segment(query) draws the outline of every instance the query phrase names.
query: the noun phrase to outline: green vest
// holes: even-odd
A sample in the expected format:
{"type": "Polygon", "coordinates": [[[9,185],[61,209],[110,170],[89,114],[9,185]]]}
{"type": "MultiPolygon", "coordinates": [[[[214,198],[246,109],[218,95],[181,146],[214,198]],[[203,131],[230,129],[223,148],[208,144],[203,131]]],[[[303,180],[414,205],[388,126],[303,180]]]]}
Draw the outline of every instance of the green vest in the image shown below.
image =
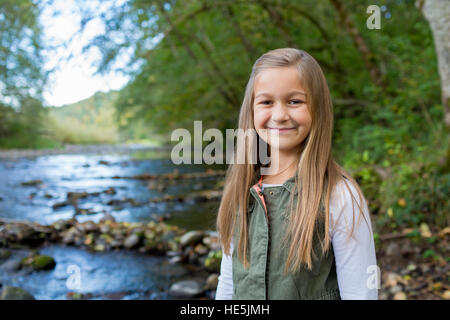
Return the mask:
{"type": "MultiPolygon", "coordinates": [[[[295,182],[295,177],[292,177],[281,186],[267,187],[262,192],[260,183],[255,184],[250,190],[250,196],[248,210],[249,244],[249,261],[250,265],[246,270],[239,260],[237,254],[237,249],[239,226],[237,226],[234,238],[235,247],[232,259],[233,291],[233,299],[257,300],[262,299],[307,300],[315,299],[322,300],[340,299],[332,243],[326,254],[322,253],[319,237],[323,238],[325,231],[323,217],[324,207],[321,203],[321,218],[316,225],[316,232],[314,233],[313,248],[316,258],[312,254],[312,270],[307,269],[306,265],[294,274],[290,273],[284,275],[284,270],[287,254],[287,249],[281,250],[280,248],[283,237],[286,231],[285,227],[289,220],[287,208],[290,194],[295,182]],[[267,217],[265,207],[267,207],[267,217]]],[[[297,189],[294,196],[294,206],[298,193],[297,189]]]]}

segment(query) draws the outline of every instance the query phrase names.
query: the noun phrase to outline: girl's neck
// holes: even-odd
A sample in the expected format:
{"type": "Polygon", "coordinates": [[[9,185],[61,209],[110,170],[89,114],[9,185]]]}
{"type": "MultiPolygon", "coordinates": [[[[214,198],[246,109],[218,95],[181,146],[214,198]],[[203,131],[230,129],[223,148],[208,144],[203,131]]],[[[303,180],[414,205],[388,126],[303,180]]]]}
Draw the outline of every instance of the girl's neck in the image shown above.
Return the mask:
{"type": "Polygon", "coordinates": [[[298,166],[298,162],[300,157],[301,152],[293,152],[287,153],[279,151],[279,156],[277,160],[276,157],[271,158],[271,168],[275,168],[268,174],[263,176],[262,183],[273,184],[281,184],[293,176],[296,172],[298,166]]]}

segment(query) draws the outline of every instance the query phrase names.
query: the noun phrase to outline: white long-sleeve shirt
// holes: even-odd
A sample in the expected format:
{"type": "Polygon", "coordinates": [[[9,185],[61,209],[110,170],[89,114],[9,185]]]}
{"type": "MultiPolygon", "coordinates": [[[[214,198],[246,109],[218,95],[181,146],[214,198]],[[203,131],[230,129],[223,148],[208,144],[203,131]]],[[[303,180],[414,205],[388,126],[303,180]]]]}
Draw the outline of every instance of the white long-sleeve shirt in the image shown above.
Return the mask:
{"type": "MultiPolygon", "coordinates": [[[[361,217],[354,220],[354,217],[359,217],[359,208],[356,203],[360,203],[358,195],[354,186],[348,180],[347,183],[356,201],[353,205],[355,212],[353,216],[352,200],[351,196],[343,181],[340,180],[330,198],[330,218],[329,231],[333,247],[335,259],[337,277],[340,295],[342,300],[377,300],[380,280],[380,274],[379,269],[376,264],[376,258],[374,241],[372,228],[367,205],[365,201],[361,207],[365,217],[369,224],[361,217]],[[354,237],[355,238],[349,238],[346,244],[348,234],[351,230],[354,221],[354,237]]],[[[216,300],[227,300],[232,298],[233,292],[232,261],[233,244],[231,242],[230,255],[225,255],[222,250],[222,258],[220,274],[216,294],[216,300]]],[[[263,188],[271,186],[279,186],[282,184],[263,184],[263,188]]]]}

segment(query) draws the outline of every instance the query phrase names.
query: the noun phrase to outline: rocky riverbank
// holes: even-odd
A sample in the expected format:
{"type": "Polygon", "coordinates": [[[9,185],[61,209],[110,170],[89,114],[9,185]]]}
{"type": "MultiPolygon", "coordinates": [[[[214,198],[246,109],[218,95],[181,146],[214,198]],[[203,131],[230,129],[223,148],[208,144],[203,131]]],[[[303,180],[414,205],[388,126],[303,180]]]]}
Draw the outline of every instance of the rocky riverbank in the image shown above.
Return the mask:
{"type": "MultiPolygon", "coordinates": [[[[96,252],[120,250],[135,250],[144,254],[163,256],[172,264],[184,264],[196,272],[205,275],[203,280],[186,280],[174,283],[170,288],[169,293],[173,298],[214,298],[221,258],[221,249],[216,232],[195,230],[189,231],[161,222],[136,223],[118,222],[109,214],[105,214],[103,218],[97,223],[91,221],[79,222],[74,218],[67,220],[59,220],[49,225],[42,225],[37,223],[0,219],[0,264],[7,264],[9,256],[14,249],[31,249],[30,254],[15,264],[14,268],[25,269],[29,272],[35,272],[54,268],[55,262],[51,257],[39,254],[39,248],[51,243],[56,243],[83,248],[91,252],[96,252]]],[[[1,298],[6,299],[16,299],[20,290],[8,286],[3,288],[1,298]]],[[[89,295],[74,292],[66,298],[73,299],[82,299],[89,298],[89,295]]],[[[20,295],[29,298],[27,294],[20,295]]]]}

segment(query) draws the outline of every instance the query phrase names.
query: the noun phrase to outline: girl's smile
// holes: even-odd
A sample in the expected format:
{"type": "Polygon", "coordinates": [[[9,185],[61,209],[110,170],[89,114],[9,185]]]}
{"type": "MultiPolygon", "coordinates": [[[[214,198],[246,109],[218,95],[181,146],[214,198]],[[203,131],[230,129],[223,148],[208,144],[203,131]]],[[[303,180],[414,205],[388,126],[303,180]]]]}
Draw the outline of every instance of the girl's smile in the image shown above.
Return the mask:
{"type": "Polygon", "coordinates": [[[294,132],[292,131],[296,128],[295,127],[289,128],[272,128],[268,127],[268,129],[275,131],[273,132],[278,132],[280,134],[284,134],[294,132]]]}

